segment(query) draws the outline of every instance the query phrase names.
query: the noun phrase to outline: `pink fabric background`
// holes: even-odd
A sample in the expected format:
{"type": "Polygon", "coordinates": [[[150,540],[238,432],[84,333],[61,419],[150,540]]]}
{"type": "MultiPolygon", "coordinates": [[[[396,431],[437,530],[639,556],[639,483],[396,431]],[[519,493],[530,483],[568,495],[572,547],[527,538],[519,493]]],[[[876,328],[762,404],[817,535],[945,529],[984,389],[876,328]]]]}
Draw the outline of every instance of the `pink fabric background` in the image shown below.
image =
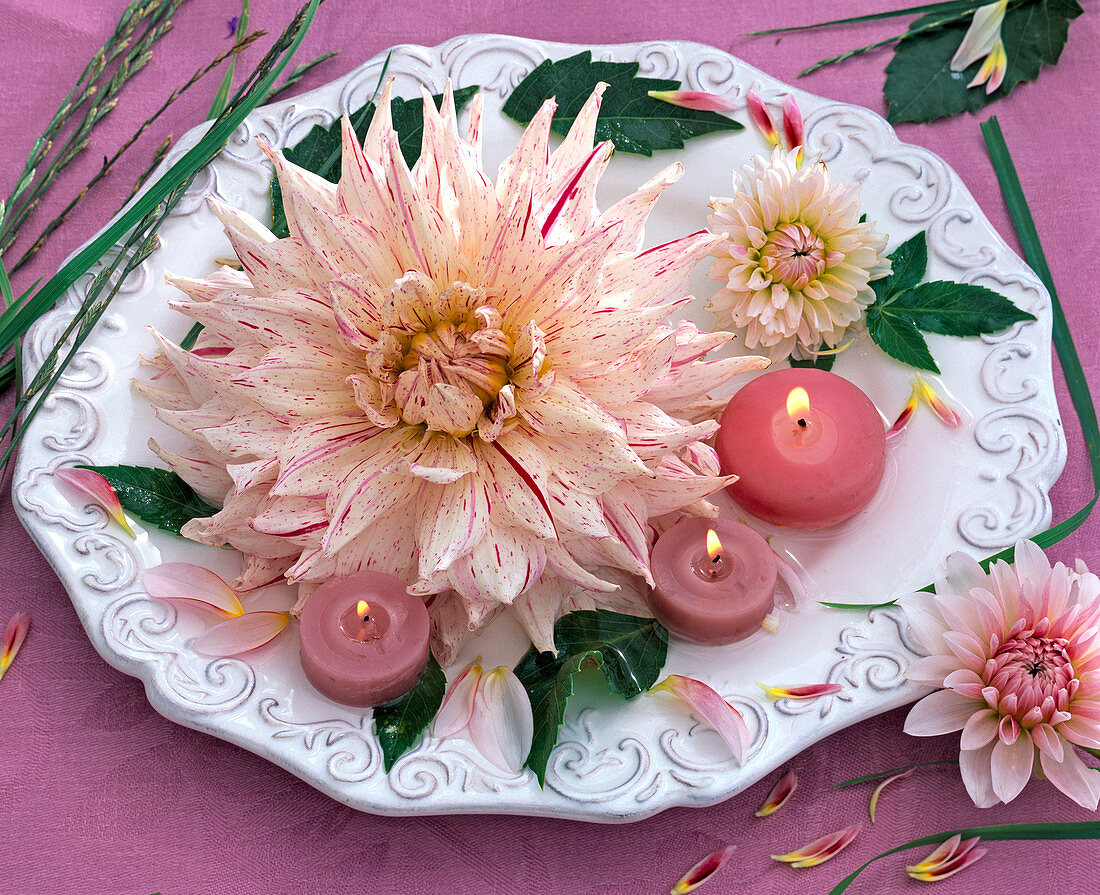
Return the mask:
{"type": "MultiPolygon", "coordinates": [[[[676,809],[635,825],[612,827],[537,819],[479,816],[397,819],[359,814],[329,799],[279,768],[235,746],[192,732],[163,719],[147,704],[141,683],[110,668],[92,649],[62,588],[3,501],[0,623],[20,608],[33,615],[32,632],[0,691],[0,889],[13,893],[251,893],[664,892],[695,860],[728,841],[740,845],[736,856],[704,892],[825,892],[863,860],[907,839],[961,825],[1091,819],[1045,783],[1033,782],[1013,805],[984,811],[971,808],[953,767],[930,768],[886,791],[878,818],[841,857],[817,869],[794,871],[766,857],[866,817],[869,787],[830,791],[834,782],[907,762],[954,757],[956,737],[916,740],[901,733],[904,709],[835,735],[795,759],[801,789],[781,813],[762,821],[751,816],[777,775],[722,805],[702,810],[676,809]]],[[[332,80],[393,43],[433,44],[460,33],[497,31],[552,40],[599,43],[653,39],[690,39],[725,48],[785,81],[816,59],[901,31],[897,20],[773,38],[738,38],[744,32],[903,5],[900,0],[779,0],[769,3],[597,0],[558,4],[538,0],[377,3],[329,1],[321,9],[298,61],[332,48],[343,51],[302,87],[332,80]]],[[[1093,310],[1100,252],[1095,156],[1100,121],[1098,25],[1088,13],[1073,24],[1062,63],[996,106],[1094,390],[1100,387],[1100,319],[1093,310]]],[[[7,194],[32,142],[81,68],[115,23],[124,0],[0,0],[4,61],[0,83],[0,193],[7,194]]],[[[238,8],[232,0],[190,0],[177,16],[177,25],[96,136],[82,163],[58,184],[58,199],[77,189],[169,90],[228,43],[226,21],[238,8]]],[[[1100,844],[993,843],[983,863],[936,887],[936,893],[1096,893],[1100,844]]],[[[32,267],[16,277],[16,292],[46,274],[105,222],[168,129],[178,136],[202,119],[217,84],[211,79],[189,93],[80,209],[32,267]]],[[[900,136],[936,151],[958,171],[1005,239],[1016,242],[977,128],[988,112],[925,125],[902,125],[900,136]]],[[[886,112],[880,89],[889,52],[879,52],[815,74],[800,83],[818,94],[886,112]]],[[[1052,496],[1056,520],[1079,508],[1091,492],[1080,434],[1059,381],[1070,461],[1052,496]]],[[[902,868],[914,852],[881,861],[850,892],[918,892],[902,868]]],[[[1050,552],[1058,560],[1081,556],[1100,569],[1097,520],[1050,552]]],[[[298,0],[254,1],[253,24],[278,33],[298,0]]],[[[61,204],[55,200],[36,219],[43,224],[61,204]]],[[[261,55],[258,47],[244,57],[248,68],[261,55]]]]}

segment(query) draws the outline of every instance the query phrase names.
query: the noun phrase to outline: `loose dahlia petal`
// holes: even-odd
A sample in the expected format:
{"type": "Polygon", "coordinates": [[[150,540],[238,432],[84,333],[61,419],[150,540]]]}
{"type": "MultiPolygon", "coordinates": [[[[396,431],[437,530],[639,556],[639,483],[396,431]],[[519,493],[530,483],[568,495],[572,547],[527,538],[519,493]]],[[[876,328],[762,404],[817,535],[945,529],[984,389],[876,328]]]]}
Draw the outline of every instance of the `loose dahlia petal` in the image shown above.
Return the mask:
{"type": "Polygon", "coordinates": [[[0,640],[0,678],[1,680],[14,661],[27,635],[30,625],[30,615],[25,612],[16,612],[8,621],[3,636],[0,640]]]}
{"type": "Polygon", "coordinates": [[[681,698],[713,728],[730,748],[738,765],[743,764],[750,741],[748,729],[741,715],[714,690],[702,682],[695,679],[674,674],[668,676],[651,688],[650,692],[663,690],[681,698]]]}
{"type": "Polygon", "coordinates": [[[875,814],[880,797],[885,787],[898,780],[909,777],[913,773],[913,769],[897,774],[891,776],[882,781],[875,789],[872,794],[869,805],[869,814],[872,824],[875,823],[875,814]]]}
{"type": "Polygon", "coordinates": [[[796,868],[803,868],[816,866],[829,860],[851,844],[861,830],[861,824],[856,824],[839,831],[822,837],[796,850],[780,855],[770,855],[773,860],[787,863],[796,868]]]}
{"type": "Polygon", "coordinates": [[[976,9],[970,25],[950,63],[950,69],[954,72],[961,72],[977,61],[991,53],[996,44],[1000,42],[1001,29],[1009,0],[998,0],[976,9]]]}
{"type": "Polygon", "coordinates": [[[526,691],[512,670],[504,666],[498,666],[482,676],[474,696],[471,713],[467,728],[470,740],[486,759],[502,770],[519,774],[530,751],[533,737],[533,716],[529,698],[526,691]]]}
{"type": "Polygon", "coordinates": [[[798,780],[793,770],[788,770],[773,788],[761,806],[754,814],[758,817],[768,816],[779,810],[793,794],[798,784],[798,780]]]}
{"type": "Polygon", "coordinates": [[[650,90],[647,95],[651,98],[686,108],[703,111],[723,112],[732,111],[735,107],[731,101],[712,93],[697,91],[674,90],[662,91],[650,90]]]}
{"type": "Polygon", "coordinates": [[[726,845],[708,855],[698,862],[677,881],[670,891],[670,895],[684,895],[697,889],[710,879],[730,858],[737,847],[733,845],[726,845]]]}
{"type": "Polygon", "coordinates": [[[193,564],[181,562],[171,562],[162,564],[149,569],[142,575],[142,586],[149,596],[159,599],[194,601],[217,612],[227,618],[237,617],[244,614],[244,609],[236,592],[219,576],[207,569],[193,564]]]}
{"type": "Polygon", "coordinates": [[[908,875],[917,880],[931,882],[941,880],[953,875],[974,863],[987,853],[987,849],[975,847],[981,838],[975,837],[963,841],[958,833],[935,848],[923,861],[906,867],[908,875]]]}
{"type": "Polygon", "coordinates": [[[782,698],[795,700],[812,699],[841,692],[843,688],[839,683],[827,683],[782,687],[776,687],[758,683],[768,697],[772,699],[778,699],[782,698]]]}
{"type": "Polygon", "coordinates": [[[136,537],[124,513],[117,494],[105,477],[91,470],[75,468],[61,468],[54,473],[54,477],[81,494],[89,498],[105,511],[131,538],[136,537]]]}
{"type": "Polygon", "coordinates": [[[291,617],[290,612],[261,610],[248,612],[215,625],[193,640],[191,646],[198,654],[218,657],[235,655],[255,649],[269,642],[287,626],[291,617]]]}

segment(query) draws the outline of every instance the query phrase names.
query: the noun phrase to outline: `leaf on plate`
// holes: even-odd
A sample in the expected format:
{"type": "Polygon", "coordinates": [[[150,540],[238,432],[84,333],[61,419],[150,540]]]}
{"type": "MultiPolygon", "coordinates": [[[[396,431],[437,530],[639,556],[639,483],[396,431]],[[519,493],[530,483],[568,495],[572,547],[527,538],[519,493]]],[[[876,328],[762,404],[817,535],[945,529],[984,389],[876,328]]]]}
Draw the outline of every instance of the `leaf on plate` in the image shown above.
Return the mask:
{"type": "Polygon", "coordinates": [[[667,657],[668,633],[655,619],[636,617],[601,609],[571,612],[556,622],[554,640],[558,653],[536,651],[532,646],[517,665],[514,671],[530,697],[534,720],[534,733],[531,751],[526,762],[543,785],[549,757],[556,743],[568,699],[573,692],[573,675],[583,668],[597,668],[601,670],[612,692],[631,699],[646,691],[656,682],[667,657]]]}
{"type": "Polygon", "coordinates": [[[525,125],[530,122],[546,99],[555,98],[558,104],[551,128],[564,136],[599,82],[607,82],[595,130],[595,141],[612,140],[616,150],[650,156],[655,150],[682,149],[686,139],[708,133],[743,129],[741,124],[725,115],[672,105],[649,96],[650,91],[676,91],[681,86],[679,81],[637,77],[639,63],[594,61],[590,50],[565,59],[544,61],[517,86],[503,106],[503,113],[525,125]]]}
{"type": "Polygon", "coordinates": [[[1018,5],[1010,5],[1005,15],[1001,33],[1007,56],[1007,67],[1002,85],[988,96],[982,87],[968,88],[982,62],[978,61],[964,72],[951,72],[950,63],[970,24],[970,18],[923,33],[911,33],[943,17],[936,13],[925,15],[911,24],[910,31],[897,45],[894,57],[887,66],[884,93],[889,106],[888,120],[893,123],[905,121],[924,122],[963,111],[973,112],[1007,95],[1017,84],[1037,78],[1043,64],[1056,64],[1068,35],[1069,22],[1084,12],[1076,0],[1034,0],[1018,5]]]}
{"type": "Polygon", "coordinates": [[[218,508],[209,504],[175,473],[163,469],[130,465],[102,466],[79,466],[103,475],[115,490],[124,509],[148,523],[178,535],[183,525],[194,518],[206,518],[219,512],[218,508]]]}
{"type": "MultiPolygon", "coordinates": [[[[284,155],[289,161],[334,183],[339,180],[341,153],[341,126],[338,118],[329,126],[317,125],[298,143],[283,150],[284,155]]],[[[395,97],[391,103],[392,124],[398,135],[400,148],[407,164],[411,167],[419,159],[423,130],[423,102],[421,98],[406,100],[395,97]]],[[[272,232],[281,239],[289,236],[278,180],[273,178],[271,184],[273,217],[272,232]]],[[[365,136],[375,113],[375,104],[371,101],[349,115],[356,133],[361,141],[365,136]]],[[[461,110],[481,88],[477,84],[453,91],[456,110],[461,110]]],[[[442,94],[433,97],[438,109],[442,102],[442,94]]]]}
{"type": "Polygon", "coordinates": [[[1033,315],[1018,308],[1006,298],[984,287],[947,281],[934,281],[921,284],[897,296],[890,304],[886,312],[904,315],[922,331],[961,337],[1000,332],[1017,322],[1036,319],[1033,315]]]}
{"type": "Polygon", "coordinates": [[[866,312],[866,323],[869,335],[876,344],[891,357],[911,366],[936,373],[940,372],[921,333],[913,322],[904,316],[892,313],[873,304],[866,312]]]}
{"type": "Polygon", "coordinates": [[[870,284],[876,296],[876,303],[885,304],[894,296],[917,285],[923,279],[927,265],[927,250],[926,235],[923,230],[900,245],[888,256],[891,262],[891,273],[885,277],[872,281],[870,284]]]}
{"type": "Polygon", "coordinates": [[[420,679],[408,693],[395,701],[375,708],[373,714],[374,731],[381,745],[385,772],[389,772],[398,758],[417,743],[426,727],[430,724],[441,706],[446,689],[446,677],[435,657],[429,654],[428,664],[420,679]]]}
{"type": "Polygon", "coordinates": [[[835,354],[824,354],[814,358],[802,359],[789,358],[789,363],[792,368],[814,368],[826,371],[830,371],[834,365],[837,355],[835,354]]]}

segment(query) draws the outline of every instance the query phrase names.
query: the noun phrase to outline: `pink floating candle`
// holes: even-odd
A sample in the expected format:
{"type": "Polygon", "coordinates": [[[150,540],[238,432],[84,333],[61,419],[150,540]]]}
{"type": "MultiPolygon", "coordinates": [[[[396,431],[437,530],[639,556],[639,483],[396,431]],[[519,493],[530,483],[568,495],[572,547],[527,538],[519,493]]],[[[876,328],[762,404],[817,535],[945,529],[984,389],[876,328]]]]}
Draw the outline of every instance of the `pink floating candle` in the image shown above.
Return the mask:
{"type": "Polygon", "coordinates": [[[747,384],[733,396],[723,413],[715,444],[724,474],[737,474],[740,478],[726,490],[745,510],[772,524],[801,529],[816,529],[835,524],[855,515],[871,500],[881,481],[885,460],[885,434],[883,422],[874,405],[860,389],[844,378],[814,368],[792,368],[765,374],[747,384]]]}
{"type": "Polygon", "coordinates": [[[686,517],[659,537],[653,548],[650,561],[654,584],[648,602],[656,618],[670,631],[690,641],[705,644],[727,644],[744,638],[760,628],[765,616],[772,610],[777,576],[777,566],[774,554],[762,537],[743,524],[731,520],[686,517]]]}
{"type": "Polygon", "coordinates": [[[405,583],[394,577],[375,572],[365,571],[328,581],[308,598],[300,620],[301,662],[308,679],[324,695],[336,701],[353,706],[376,706],[400,697],[414,686],[426,667],[428,656],[429,617],[421,599],[407,593],[405,583]]]}

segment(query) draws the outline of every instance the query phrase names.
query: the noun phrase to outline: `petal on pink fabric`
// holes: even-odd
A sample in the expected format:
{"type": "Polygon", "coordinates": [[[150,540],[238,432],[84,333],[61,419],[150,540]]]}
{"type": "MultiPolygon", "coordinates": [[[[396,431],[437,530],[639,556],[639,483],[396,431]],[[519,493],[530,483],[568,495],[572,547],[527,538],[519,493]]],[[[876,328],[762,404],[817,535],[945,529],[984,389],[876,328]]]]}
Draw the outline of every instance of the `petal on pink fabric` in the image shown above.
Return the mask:
{"type": "Polygon", "coordinates": [[[914,865],[907,866],[906,870],[909,876],[920,881],[934,882],[951,876],[974,863],[987,853],[987,849],[975,847],[980,840],[977,836],[964,841],[959,834],[955,834],[936,847],[926,858],[914,865]]]}
{"type": "Polygon", "coordinates": [[[14,661],[27,635],[30,625],[30,615],[25,612],[16,612],[8,621],[3,636],[0,640],[0,678],[1,680],[14,661]]]}
{"type": "Polygon", "coordinates": [[[473,700],[483,672],[479,656],[463,670],[451,685],[444,698],[433,724],[433,735],[442,739],[456,735],[467,728],[473,709],[473,700]]]}
{"type": "Polygon", "coordinates": [[[798,784],[798,779],[793,770],[788,770],[776,784],[755,814],[758,817],[768,816],[779,810],[793,794],[798,784]]]}
{"type": "Polygon", "coordinates": [[[530,751],[533,738],[533,714],[528,694],[512,670],[505,666],[498,666],[483,675],[475,693],[468,728],[470,740],[482,755],[496,767],[515,774],[520,773],[530,751]]]}
{"type": "Polygon", "coordinates": [[[647,93],[651,98],[674,105],[700,111],[725,112],[731,111],[736,107],[730,100],[712,93],[698,91],[672,90],[662,91],[652,90],[647,93]]]}
{"type": "Polygon", "coordinates": [[[237,594],[220,576],[209,570],[193,564],[181,562],[169,562],[148,569],[142,576],[142,586],[147,594],[156,599],[196,601],[210,607],[226,617],[236,617],[245,613],[237,594]]]}
{"type": "Polygon", "coordinates": [[[738,764],[743,764],[750,742],[749,731],[740,713],[712,688],[700,681],[686,676],[671,674],[653,686],[649,692],[666,691],[682,699],[697,714],[718,733],[731,750],[738,764]]]}
{"type": "Polygon", "coordinates": [[[829,860],[851,844],[862,828],[862,824],[856,824],[822,837],[795,850],[781,855],[770,855],[773,860],[787,863],[796,868],[803,868],[816,866],[829,860]]]}
{"type": "Polygon", "coordinates": [[[290,612],[259,610],[245,613],[213,626],[192,641],[191,646],[198,654],[214,657],[232,656],[255,649],[269,642],[289,624],[291,617],[290,612]]]}
{"type": "Polygon", "coordinates": [[[670,895],[684,895],[697,889],[710,879],[730,858],[737,847],[733,845],[726,845],[708,855],[698,862],[681,877],[674,885],[670,891],[670,895]]]}
{"type": "Polygon", "coordinates": [[[875,789],[872,794],[869,805],[869,814],[872,824],[875,823],[875,816],[879,800],[884,789],[889,785],[897,780],[904,779],[912,775],[913,769],[897,774],[891,776],[882,781],[875,789]]]}
{"type": "Polygon", "coordinates": [[[62,468],[53,473],[54,477],[76,491],[90,499],[107,513],[109,517],[133,538],[135,535],[124,513],[117,494],[105,477],[91,470],[75,468],[62,468]]]}

